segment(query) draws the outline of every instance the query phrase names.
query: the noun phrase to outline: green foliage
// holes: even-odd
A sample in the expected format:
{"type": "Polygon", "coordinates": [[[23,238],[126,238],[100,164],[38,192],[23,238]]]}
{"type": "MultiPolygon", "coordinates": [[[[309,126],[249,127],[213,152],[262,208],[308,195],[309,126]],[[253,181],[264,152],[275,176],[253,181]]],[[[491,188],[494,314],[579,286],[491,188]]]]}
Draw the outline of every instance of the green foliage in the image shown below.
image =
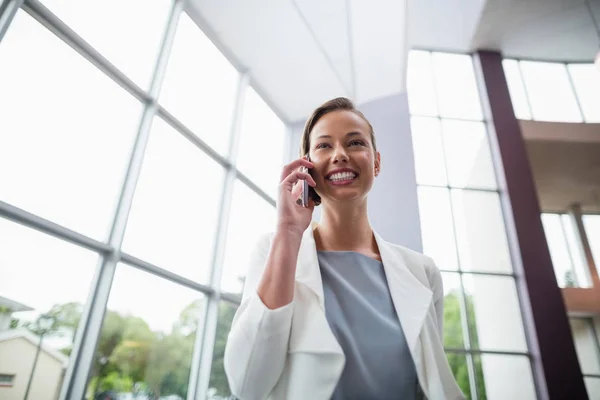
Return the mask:
{"type": "MultiPolygon", "coordinates": [[[[461,316],[460,295],[459,291],[454,290],[450,292],[445,296],[444,303],[444,346],[450,348],[464,348],[464,341],[461,316]]],[[[461,389],[468,399],[472,398],[470,391],[470,385],[466,355],[458,353],[447,352],[447,357],[450,367],[461,389]]],[[[467,295],[466,300],[468,320],[472,348],[478,349],[479,347],[473,303],[472,298],[467,295]]],[[[477,386],[478,398],[482,400],[486,399],[485,388],[481,363],[481,358],[478,356],[473,356],[474,367],[475,371],[475,379],[477,386]]]]}
{"type": "MultiPolygon", "coordinates": [[[[145,321],[139,317],[124,315],[108,309],[104,319],[88,390],[88,398],[93,398],[93,393],[108,390],[119,392],[142,392],[160,396],[177,395],[186,399],[196,333],[205,305],[204,300],[197,300],[185,307],[181,312],[170,333],[153,332],[145,321]]],[[[226,397],[231,395],[226,376],[223,362],[226,343],[236,309],[233,305],[221,301],[219,311],[209,386],[214,394],[226,397]]],[[[444,312],[444,346],[450,348],[463,348],[464,344],[461,314],[460,292],[454,291],[446,294],[444,312]]],[[[65,327],[75,330],[81,317],[82,306],[76,302],[54,305],[47,313],[55,317],[53,331],[65,327]]],[[[447,356],[452,371],[459,385],[468,398],[471,398],[468,369],[465,355],[449,352],[447,356]]],[[[466,300],[472,348],[479,348],[473,304],[472,300],[468,295],[466,300]]],[[[473,356],[479,399],[486,399],[481,362],[481,357],[473,356]]],[[[67,356],[70,352],[70,346],[61,351],[67,356]]],[[[18,326],[19,322],[16,320],[10,324],[18,326]]]]}
{"type": "Polygon", "coordinates": [[[228,335],[231,328],[231,324],[237,308],[227,303],[221,303],[219,309],[219,315],[216,335],[215,340],[215,344],[213,352],[213,359],[209,387],[216,389],[215,394],[225,397],[231,395],[224,368],[224,353],[228,335]]]}

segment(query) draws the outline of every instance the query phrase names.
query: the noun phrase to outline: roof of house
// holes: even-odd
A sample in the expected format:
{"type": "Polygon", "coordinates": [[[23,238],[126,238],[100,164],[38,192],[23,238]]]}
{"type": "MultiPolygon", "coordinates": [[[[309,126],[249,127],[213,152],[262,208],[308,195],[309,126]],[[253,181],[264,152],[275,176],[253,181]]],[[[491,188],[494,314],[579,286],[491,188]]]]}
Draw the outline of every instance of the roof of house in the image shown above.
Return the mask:
{"type": "MultiPolygon", "coordinates": [[[[29,331],[25,329],[8,329],[10,330],[0,331],[0,342],[23,338],[32,344],[33,346],[37,346],[39,343],[39,336],[35,335],[29,331]]],[[[54,358],[58,361],[66,368],[68,363],[69,357],[65,355],[59,351],[49,346],[42,343],[42,349],[45,353],[54,358]]]]}
{"type": "Polygon", "coordinates": [[[30,311],[34,309],[30,307],[18,302],[2,296],[0,296],[0,307],[4,306],[8,308],[13,312],[30,311]]]}

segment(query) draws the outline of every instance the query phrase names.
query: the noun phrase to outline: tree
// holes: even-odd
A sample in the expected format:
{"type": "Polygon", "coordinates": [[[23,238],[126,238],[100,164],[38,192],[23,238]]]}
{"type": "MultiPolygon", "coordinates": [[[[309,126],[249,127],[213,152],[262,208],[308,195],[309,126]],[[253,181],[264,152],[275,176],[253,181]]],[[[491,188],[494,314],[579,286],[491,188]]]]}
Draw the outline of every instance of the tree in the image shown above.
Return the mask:
{"type": "MultiPolygon", "coordinates": [[[[444,346],[450,348],[460,348],[464,347],[461,315],[460,298],[460,292],[457,290],[453,290],[446,295],[444,301],[444,346]]],[[[471,398],[468,368],[465,355],[449,352],[447,355],[448,362],[457,382],[462,390],[469,399],[471,398]]],[[[471,348],[479,349],[479,347],[472,296],[465,294],[466,298],[468,320],[471,342],[471,348]]],[[[479,399],[486,400],[485,387],[480,356],[473,355],[474,366],[475,370],[475,380],[478,385],[478,395],[479,399]]]]}
{"type": "Polygon", "coordinates": [[[224,354],[228,336],[235,313],[237,308],[230,304],[221,301],[219,308],[219,313],[215,341],[209,387],[216,389],[216,394],[220,395],[225,397],[231,395],[227,379],[224,368],[224,354]]]}

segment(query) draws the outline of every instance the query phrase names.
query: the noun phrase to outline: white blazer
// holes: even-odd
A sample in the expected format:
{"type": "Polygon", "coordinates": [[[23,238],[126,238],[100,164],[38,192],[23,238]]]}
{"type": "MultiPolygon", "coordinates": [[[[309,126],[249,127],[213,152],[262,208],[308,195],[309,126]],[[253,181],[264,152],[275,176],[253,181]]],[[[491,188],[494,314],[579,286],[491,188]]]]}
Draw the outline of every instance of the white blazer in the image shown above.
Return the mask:
{"type": "MultiPolygon", "coordinates": [[[[267,308],[256,292],[268,255],[273,233],[261,238],[251,258],[241,304],[234,318],[225,351],[224,365],[232,393],[242,400],[329,400],[336,386],[345,363],[345,356],[329,326],[325,316],[323,288],[313,233],[314,226],[307,229],[303,236],[297,263],[294,299],[290,304],[274,310],[267,308]]],[[[406,248],[386,242],[375,233],[392,299],[414,361],[421,388],[428,400],[456,400],[465,399],[450,370],[442,343],[443,302],[444,297],[440,272],[430,258],[406,248]]]]}

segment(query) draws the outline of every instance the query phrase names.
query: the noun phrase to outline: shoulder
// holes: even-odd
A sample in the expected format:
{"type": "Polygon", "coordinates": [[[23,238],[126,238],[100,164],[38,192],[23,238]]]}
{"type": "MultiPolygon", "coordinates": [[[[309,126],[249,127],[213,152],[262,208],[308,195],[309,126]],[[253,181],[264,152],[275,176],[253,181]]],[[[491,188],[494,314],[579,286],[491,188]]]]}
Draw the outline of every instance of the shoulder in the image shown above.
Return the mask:
{"type": "Polygon", "coordinates": [[[391,249],[400,257],[401,257],[409,269],[420,279],[425,278],[428,282],[422,282],[428,284],[431,289],[437,291],[438,286],[441,286],[441,274],[433,259],[430,257],[421,253],[399,245],[387,242],[386,242],[391,249]]]}
{"type": "Polygon", "coordinates": [[[437,269],[436,265],[432,258],[419,252],[410,249],[403,246],[387,242],[386,242],[390,247],[398,256],[402,257],[407,264],[412,267],[419,267],[423,269],[426,273],[430,273],[437,269]]]}

